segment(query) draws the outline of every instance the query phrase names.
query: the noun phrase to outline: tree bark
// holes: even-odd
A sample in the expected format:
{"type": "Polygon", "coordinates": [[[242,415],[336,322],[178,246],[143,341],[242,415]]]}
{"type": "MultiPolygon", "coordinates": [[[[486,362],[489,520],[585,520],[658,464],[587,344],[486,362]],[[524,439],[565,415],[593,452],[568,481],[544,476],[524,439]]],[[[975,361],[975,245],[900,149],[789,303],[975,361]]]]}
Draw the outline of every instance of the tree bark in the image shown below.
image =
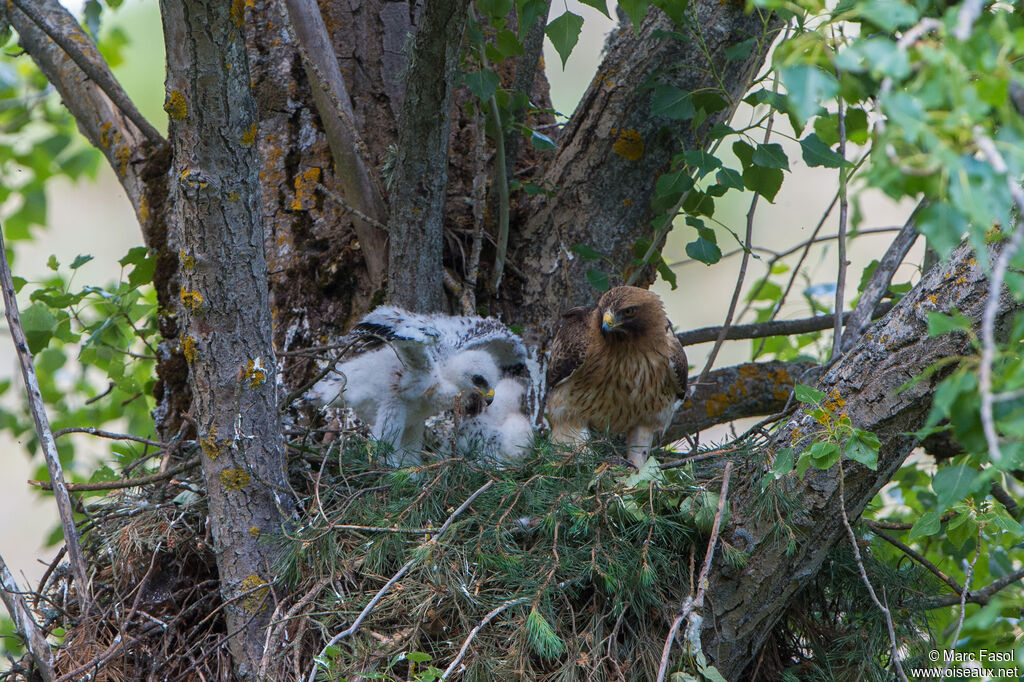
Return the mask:
{"type": "MultiPolygon", "coordinates": [[[[884,318],[870,328],[859,343],[818,382],[818,389],[837,396],[854,426],[873,432],[881,441],[877,472],[850,461],[844,461],[846,512],[851,519],[857,518],[881,487],[890,480],[917,442],[909,434],[921,428],[931,406],[933,390],[945,373],[937,373],[901,390],[902,386],[939,360],[971,352],[968,337],[958,333],[929,337],[926,313],[935,310],[947,311],[956,308],[978,326],[987,294],[988,280],[966,243],[956,250],[945,267],[935,268],[884,318]]],[[[839,508],[839,486],[836,468],[825,471],[810,469],[801,482],[794,473],[778,482],[802,502],[803,511],[794,519],[800,537],[796,551],[787,553],[785,545],[768,540],[775,519],[759,519],[754,511],[764,464],[750,459],[741,464],[739,480],[744,481],[729,497],[733,513],[732,534],[742,529],[744,538],[754,538],[752,543],[739,539],[738,546],[750,553],[749,562],[739,571],[718,563],[712,573],[709,600],[712,608],[703,621],[702,639],[704,651],[728,680],[741,680],[745,669],[754,662],[776,623],[783,617],[795,594],[812,580],[831,548],[846,539],[839,508]]],[[[771,453],[791,445],[798,451],[810,443],[817,423],[803,409],[797,412],[768,446],[771,453]]],[[[997,327],[1004,329],[1019,306],[1004,290],[997,327]]]]}
{"type": "Polygon", "coordinates": [[[193,416],[202,450],[202,462],[230,645],[239,679],[253,679],[260,662],[273,606],[268,598],[279,550],[260,536],[281,532],[281,522],[292,506],[287,486],[282,430],[278,411],[266,265],[259,165],[256,148],[257,112],[251,90],[243,28],[242,4],[205,0],[164,0],[161,4],[167,50],[167,96],[174,161],[172,167],[174,210],[180,226],[181,303],[185,312],[181,346],[190,367],[190,383],[194,394],[193,416]]]}
{"type": "Polygon", "coordinates": [[[390,303],[418,312],[437,312],[443,309],[442,265],[451,105],[469,5],[469,0],[434,0],[425,4],[411,55],[399,131],[399,139],[391,185],[391,217],[388,224],[390,239],[388,266],[388,299],[390,303]]]}
{"type": "MultiPolygon", "coordinates": [[[[657,178],[680,148],[701,150],[710,144],[706,134],[713,124],[728,120],[762,63],[782,21],[756,10],[748,15],[743,5],[712,0],[696,0],[688,11],[693,22],[684,40],[667,35],[679,30],[661,10],[652,9],[636,33],[627,21],[609,38],[606,54],[594,78],[559,139],[560,148],[543,175],[543,183],[554,188],[554,197],[539,195],[530,204],[528,217],[510,244],[510,262],[520,274],[504,294],[507,318],[525,326],[529,342],[545,346],[562,310],[572,306],[592,303],[598,294],[587,281],[586,270],[598,266],[617,284],[633,257],[633,246],[638,238],[653,236],[651,203],[657,178]],[[726,101],[726,107],[712,114],[699,127],[651,115],[651,86],[654,82],[671,85],[691,93],[713,91],[726,101]],[[569,251],[578,244],[588,245],[611,260],[612,264],[583,262],[569,251]],[[725,50],[754,36],[759,41],[746,59],[726,60],[725,50]]],[[[646,270],[637,284],[645,287],[653,281],[653,270],[646,270]]]]}

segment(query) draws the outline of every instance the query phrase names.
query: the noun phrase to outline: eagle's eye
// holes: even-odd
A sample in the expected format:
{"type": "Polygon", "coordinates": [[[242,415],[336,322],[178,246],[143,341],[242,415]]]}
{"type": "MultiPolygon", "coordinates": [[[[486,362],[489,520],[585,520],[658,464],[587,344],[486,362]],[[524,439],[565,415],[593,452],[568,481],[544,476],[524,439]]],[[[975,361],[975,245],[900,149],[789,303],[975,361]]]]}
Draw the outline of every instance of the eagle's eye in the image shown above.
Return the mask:
{"type": "Polygon", "coordinates": [[[632,318],[637,314],[638,310],[638,306],[631,306],[621,310],[621,316],[626,319],[632,318]]]}
{"type": "Polygon", "coordinates": [[[480,375],[474,375],[471,379],[475,387],[482,388],[487,388],[488,384],[486,379],[480,375]]]}

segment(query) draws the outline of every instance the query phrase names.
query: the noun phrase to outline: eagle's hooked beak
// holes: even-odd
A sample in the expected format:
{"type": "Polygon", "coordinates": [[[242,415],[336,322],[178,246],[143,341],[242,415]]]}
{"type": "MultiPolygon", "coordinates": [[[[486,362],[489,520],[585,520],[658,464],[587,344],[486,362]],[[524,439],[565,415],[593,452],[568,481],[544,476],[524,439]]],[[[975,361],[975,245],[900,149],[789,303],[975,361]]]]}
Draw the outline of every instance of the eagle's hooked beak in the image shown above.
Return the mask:
{"type": "Polygon", "coordinates": [[[603,314],[601,331],[606,334],[608,333],[618,331],[623,331],[620,327],[621,323],[612,312],[607,312],[603,314]]]}

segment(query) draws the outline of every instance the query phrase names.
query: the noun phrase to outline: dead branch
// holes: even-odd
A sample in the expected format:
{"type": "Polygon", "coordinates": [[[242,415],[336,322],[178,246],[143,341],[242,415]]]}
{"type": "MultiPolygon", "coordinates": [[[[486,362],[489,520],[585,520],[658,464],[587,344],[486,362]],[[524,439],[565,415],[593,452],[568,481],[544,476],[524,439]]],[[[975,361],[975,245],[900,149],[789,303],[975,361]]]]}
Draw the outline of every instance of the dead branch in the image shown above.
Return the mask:
{"type": "MultiPolygon", "coordinates": [[[[773,321],[733,326],[728,329],[725,340],[753,339],[774,336],[800,334],[831,329],[834,323],[834,316],[819,315],[793,320],[773,321]]],[[[722,328],[717,326],[702,328],[676,334],[681,344],[687,346],[714,341],[722,328]]],[[[892,309],[893,304],[887,301],[879,304],[872,316],[872,320],[881,318],[892,309]]],[[[842,317],[843,324],[847,323],[853,313],[847,310],[842,317]]]]}
{"type": "MultiPolygon", "coordinates": [[[[199,465],[199,457],[194,457],[162,472],[134,478],[128,478],[111,481],[101,481],[72,484],[66,484],[66,488],[72,492],[79,492],[112,490],[144,486],[170,479],[181,473],[199,465]]],[[[39,487],[44,490],[53,490],[53,482],[28,480],[28,484],[39,487]]]]}
{"type": "Polygon", "coordinates": [[[36,664],[39,673],[45,682],[51,682],[55,679],[49,646],[33,617],[12,574],[0,555],[0,596],[15,626],[16,631],[20,634],[26,645],[28,650],[36,664]]]}
{"type": "Polygon", "coordinates": [[[55,498],[73,573],[78,586],[79,596],[83,603],[82,610],[86,612],[91,601],[87,568],[80,548],[78,532],[75,523],[73,506],[64,479],[62,467],[41,394],[29,346],[22,327],[16,299],[13,281],[2,234],[0,232],[0,280],[8,323],[21,368],[30,409],[32,414],[40,444],[54,488],[55,498]]]}

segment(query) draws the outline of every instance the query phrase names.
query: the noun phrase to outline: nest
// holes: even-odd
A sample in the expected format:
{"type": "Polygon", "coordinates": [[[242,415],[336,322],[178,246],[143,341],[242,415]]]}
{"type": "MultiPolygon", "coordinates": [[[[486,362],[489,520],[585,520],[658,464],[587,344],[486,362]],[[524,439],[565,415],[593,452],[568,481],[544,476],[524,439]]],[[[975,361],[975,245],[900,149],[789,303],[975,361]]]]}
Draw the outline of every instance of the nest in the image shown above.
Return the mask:
{"type": "MultiPolygon", "coordinates": [[[[277,537],[280,581],[252,598],[269,600],[274,612],[263,669],[264,680],[435,680],[446,674],[457,680],[654,680],[670,625],[683,599],[691,595],[718,505],[722,458],[701,457],[702,464],[661,470],[652,462],[638,473],[625,466],[614,443],[598,442],[566,452],[542,440],[521,468],[501,469],[471,458],[447,458],[399,471],[379,469],[377,445],[350,431],[331,442],[312,445],[308,434],[292,445],[290,478],[300,502],[300,516],[277,537]]],[[[89,508],[84,548],[93,573],[93,610],[82,614],[69,576],[59,570],[49,576],[37,606],[51,640],[65,635],[55,654],[55,671],[70,680],[234,680],[204,499],[197,479],[141,494],[109,495],[89,508]]],[[[789,627],[775,665],[760,670],[759,679],[774,679],[797,660],[814,659],[806,646],[808,627],[789,627]]],[[[738,569],[747,557],[721,537],[716,561],[738,569]]],[[[10,680],[33,679],[27,659],[5,675],[10,680]]],[[[852,590],[859,578],[850,570],[852,590]]]]}

